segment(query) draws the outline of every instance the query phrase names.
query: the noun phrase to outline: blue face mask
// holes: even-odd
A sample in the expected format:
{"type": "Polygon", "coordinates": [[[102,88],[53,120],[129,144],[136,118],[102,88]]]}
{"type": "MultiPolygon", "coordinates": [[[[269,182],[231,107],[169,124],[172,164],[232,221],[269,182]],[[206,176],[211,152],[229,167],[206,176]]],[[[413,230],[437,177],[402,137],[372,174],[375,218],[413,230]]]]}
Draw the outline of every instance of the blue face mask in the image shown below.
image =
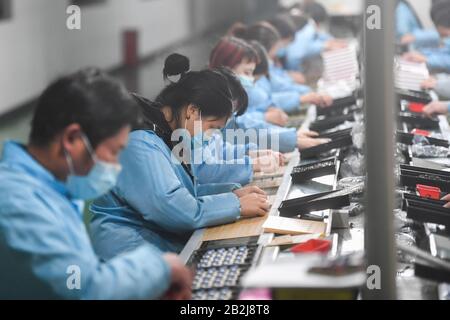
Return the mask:
{"type": "Polygon", "coordinates": [[[287,47],[282,47],[284,48],[279,49],[277,53],[277,57],[279,58],[283,58],[286,57],[287,53],[287,47]]]}
{"type": "Polygon", "coordinates": [[[253,87],[255,82],[255,78],[253,77],[246,76],[244,75],[239,76],[239,77],[241,84],[245,87],[253,87]]]}
{"type": "Polygon", "coordinates": [[[76,175],[74,170],[73,161],[69,154],[66,151],[66,158],[69,166],[70,172],[66,182],[66,187],[69,193],[73,198],[83,200],[92,200],[97,198],[106,193],[116,185],[118,177],[122,169],[119,164],[113,164],[102,161],[97,158],[87,138],[83,135],[82,139],[95,164],[87,176],[80,176],[76,175]]]}

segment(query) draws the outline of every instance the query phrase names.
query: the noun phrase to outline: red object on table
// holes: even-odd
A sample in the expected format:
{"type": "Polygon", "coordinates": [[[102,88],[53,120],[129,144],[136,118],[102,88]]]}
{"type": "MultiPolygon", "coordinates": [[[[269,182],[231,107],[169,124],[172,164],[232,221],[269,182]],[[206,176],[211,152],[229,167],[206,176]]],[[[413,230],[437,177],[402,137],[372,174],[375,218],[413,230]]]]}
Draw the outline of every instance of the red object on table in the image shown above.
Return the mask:
{"type": "Polygon", "coordinates": [[[412,112],[419,113],[423,113],[423,112],[425,105],[426,104],[411,102],[409,104],[409,110],[412,112]]]}
{"type": "Polygon", "coordinates": [[[330,251],[331,249],[331,241],[325,240],[316,239],[312,239],[304,243],[294,246],[291,250],[292,253],[326,253],[330,251]]]}
{"type": "Polygon", "coordinates": [[[413,129],[411,133],[415,135],[423,136],[428,137],[432,134],[428,131],[419,129],[413,129]]]}
{"type": "Polygon", "coordinates": [[[416,188],[420,196],[423,198],[431,199],[436,200],[440,200],[441,198],[441,192],[440,188],[423,185],[417,185],[416,188]]]}

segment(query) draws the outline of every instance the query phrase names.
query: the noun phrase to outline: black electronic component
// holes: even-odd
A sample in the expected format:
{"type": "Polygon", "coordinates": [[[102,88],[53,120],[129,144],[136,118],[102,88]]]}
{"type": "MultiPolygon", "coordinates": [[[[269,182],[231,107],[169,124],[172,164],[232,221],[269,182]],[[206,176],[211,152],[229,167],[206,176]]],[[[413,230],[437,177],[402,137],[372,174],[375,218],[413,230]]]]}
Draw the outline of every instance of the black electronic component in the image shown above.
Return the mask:
{"type": "Polygon", "coordinates": [[[294,168],[291,174],[293,184],[296,184],[319,177],[334,174],[336,173],[337,159],[335,158],[325,160],[316,162],[305,165],[298,166],[294,168]]]}
{"type": "MultiPolygon", "coordinates": [[[[413,140],[415,136],[414,134],[405,132],[397,131],[397,142],[408,145],[412,145],[413,144],[413,140]]],[[[449,142],[446,140],[428,137],[425,137],[428,141],[430,145],[440,146],[443,147],[449,148],[450,146],[449,142]]]]}
{"type": "Polygon", "coordinates": [[[350,96],[342,98],[336,99],[335,99],[330,107],[320,108],[318,107],[316,108],[317,112],[317,116],[327,116],[341,114],[343,113],[345,109],[355,106],[357,103],[357,98],[354,96],[350,96]]]}
{"type": "Polygon", "coordinates": [[[315,131],[323,131],[331,129],[336,127],[348,121],[349,122],[354,122],[355,118],[354,114],[348,114],[344,115],[336,116],[328,118],[324,116],[319,116],[315,122],[311,123],[310,128],[310,130],[315,131]]]}
{"type": "Polygon", "coordinates": [[[406,165],[400,165],[400,183],[404,186],[415,190],[417,185],[424,185],[432,187],[436,187],[440,188],[444,192],[450,192],[450,172],[443,171],[439,170],[417,167],[406,165]]]}
{"type": "Polygon", "coordinates": [[[405,123],[414,127],[414,128],[421,129],[427,129],[436,130],[440,129],[440,123],[438,118],[437,117],[429,118],[422,114],[413,113],[409,112],[400,112],[398,116],[398,121],[402,123],[405,123]]]}
{"type": "Polygon", "coordinates": [[[406,207],[407,217],[410,219],[426,223],[432,223],[441,225],[450,226],[450,209],[443,207],[443,204],[437,201],[423,200],[416,200],[406,199],[406,207]]]}
{"type": "Polygon", "coordinates": [[[283,201],[279,208],[280,216],[285,217],[294,217],[309,213],[314,211],[318,211],[330,209],[337,209],[351,205],[350,204],[350,192],[346,190],[336,190],[323,193],[308,196],[290,200],[283,201]]]}
{"type": "Polygon", "coordinates": [[[424,91],[416,91],[400,89],[396,89],[397,95],[399,100],[404,100],[410,102],[420,103],[424,104],[428,104],[433,101],[433,100],[429,93],[424,91]]]}
{"type": "Polygon", "coordinates": [[[335,149],[339,149],[349,147],[353,145],[353,140],[351,134],[352,129],[346,129],[348,130],[339,131],[320,135],[319,138],[327,139],[331,139],[331,142],[320,145],[310,148],[301,151],[301,157],[304,159],[309,159],[317,157],[324,153],[335,149]]]}

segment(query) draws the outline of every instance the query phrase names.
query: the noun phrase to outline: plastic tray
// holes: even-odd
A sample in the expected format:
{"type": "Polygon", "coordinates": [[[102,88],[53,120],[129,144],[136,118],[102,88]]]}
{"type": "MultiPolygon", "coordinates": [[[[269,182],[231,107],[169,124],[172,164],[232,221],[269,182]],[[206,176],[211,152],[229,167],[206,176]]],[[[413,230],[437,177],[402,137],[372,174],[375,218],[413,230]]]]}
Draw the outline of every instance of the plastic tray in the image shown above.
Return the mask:
{"type": "Polygon", "coordinates": [[[316,158],[322,154],[335,149],[340,149],[352,146],[353,144],[353,140],[351,134],[351,129],[340,131],[319,135],[319,138],[331,139],[332,141],[328,143],[306,149],[301,151],[301,158],[306,159],[316,158]]]}
{"type": "Polygon", "coordinates": [[[400,100],[406,100],[406,101],[419,103],[428,104],[433,100],[428,92],[422,91],[414,91],[408,90],[396,89],[397,95],[400,100]]]}
{"type": "Polygon", "coordinates": [[[310,128],[310,130],[315,131],[323,131],[331,129],[336,127],[348,121],[352,122],[356,120],[355,119],[354,114],[346,114],[348,115],[344,115],[336,116],[331,118],[327,118],[324,116],[319,116],[315,122],[311,123],[310,128]]]}

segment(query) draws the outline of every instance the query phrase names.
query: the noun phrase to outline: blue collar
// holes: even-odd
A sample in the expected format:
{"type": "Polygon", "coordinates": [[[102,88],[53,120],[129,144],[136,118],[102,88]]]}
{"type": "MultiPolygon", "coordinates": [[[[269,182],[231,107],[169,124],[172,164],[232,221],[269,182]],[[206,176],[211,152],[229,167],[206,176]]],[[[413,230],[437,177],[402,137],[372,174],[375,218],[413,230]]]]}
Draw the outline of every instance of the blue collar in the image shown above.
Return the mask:
{"type": "Polygon", "coordinates": [[[25,146],[19,143],[11,141],[7,141],[4,145],[4,147],[1,164],[5,165],[16,170],[21,171],[33,177],[70,200],[72,200],[64,183],[56,179],[52,173],[47,170],[32,157],[27,151],[25,146]]]}

